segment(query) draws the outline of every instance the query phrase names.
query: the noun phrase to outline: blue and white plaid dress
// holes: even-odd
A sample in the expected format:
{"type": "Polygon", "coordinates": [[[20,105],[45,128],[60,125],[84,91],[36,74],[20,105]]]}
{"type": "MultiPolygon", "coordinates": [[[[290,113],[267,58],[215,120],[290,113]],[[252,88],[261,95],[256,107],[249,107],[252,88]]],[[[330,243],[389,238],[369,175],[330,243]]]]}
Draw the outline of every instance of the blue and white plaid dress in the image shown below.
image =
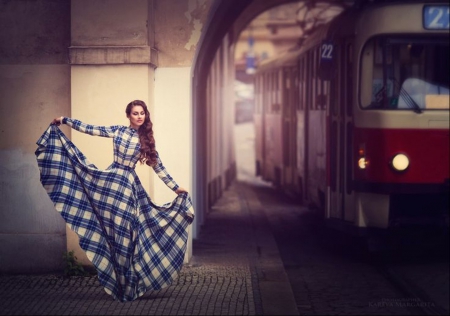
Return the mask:
{"type": "MultiPolygon", "coordinates": [[[[37,142],[36,156],[41,175],[41,182],[55,206],[71,229],[78,234],[81,247],[98,271],[98,278],[107,293],[122,302],[135,300],[149,290],[158,290],[169,285],[181,270],[186,249],[188,235],[187,228],[195,216],[190,196],[186,193],[179,194],[173,202],[160,206],[153,203],[143,187],[134,169],[140,154],[140,145],[137,131],[129,127],[119,125],[107,127],[88,125],[72,118],[64,118],[62,122],[77,130],[88,134],[112,138],[114,150],[114,161],[106,170],[100,170],[90,163],[80,150],[72,143],[56,125],[50,125],[37,142]]],[[[158,156],[158,163],[152,168],[170,189],[175,190],[179,187],[168,173],[158,156]]]]}

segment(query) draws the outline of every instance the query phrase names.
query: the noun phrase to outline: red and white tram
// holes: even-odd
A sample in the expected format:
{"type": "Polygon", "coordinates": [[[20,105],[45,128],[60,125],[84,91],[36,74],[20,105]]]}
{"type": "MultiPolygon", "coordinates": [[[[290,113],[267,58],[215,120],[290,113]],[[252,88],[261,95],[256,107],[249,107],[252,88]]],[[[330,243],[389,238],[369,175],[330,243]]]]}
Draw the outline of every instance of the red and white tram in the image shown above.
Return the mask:
{"type": "Polygon", "coordinates": [[[359,231],[369,228],[386,228],[407,223],[448,223],[449,203],[449,2],[421,3],[416,1],[373,5],[349,9],[328,24],[321,27],[299,47],[259,66],[255,79],[256,171],[262,178],[320,208],[328,223],[340,228],[348,228],[359,231]]]}

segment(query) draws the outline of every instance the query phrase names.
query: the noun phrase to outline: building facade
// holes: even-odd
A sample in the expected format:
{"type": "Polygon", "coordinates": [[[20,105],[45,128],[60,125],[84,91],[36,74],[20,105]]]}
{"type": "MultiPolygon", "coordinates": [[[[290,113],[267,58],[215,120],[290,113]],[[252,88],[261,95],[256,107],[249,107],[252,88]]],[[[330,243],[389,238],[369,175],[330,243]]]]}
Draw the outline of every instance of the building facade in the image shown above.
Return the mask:
{"type": "MultiPolygon", "coordinates": [[[[168,171],[178,183],[189,191],[192,185],[192,147],[191,68],[196,46],[211,5],[212,0],[93,0],[89,1],[65,0],[7,1],[0,0],[0,211],[2,218],[0,222],[0,273],[40,273],[61,270],[64,251],[73,250],[81,263],[90,264],[78,244],[78,237],[68,229],[40,183],[39,172],[34,153],[37,140],[54,118],[62,115],[79,119],[84,122],[99,125],[129,124],[124,109],[131,100],[140,99],[148,104],[153,121],[157,149],[168,171]]],[[[108,167],[112,160],[112,143],[104,138],[85,135],[62,126],[63,130],[98,168],[108,167]]],[[[137,172],[145,188],[155,202],[160,204],[173,200],[174,194],[145,166],[138,166],[137,172]]],[[[186,260],[192,254],[191,241],[186,260]]],[[[197,233],[193,224],[191,238],[197,233]]]]}

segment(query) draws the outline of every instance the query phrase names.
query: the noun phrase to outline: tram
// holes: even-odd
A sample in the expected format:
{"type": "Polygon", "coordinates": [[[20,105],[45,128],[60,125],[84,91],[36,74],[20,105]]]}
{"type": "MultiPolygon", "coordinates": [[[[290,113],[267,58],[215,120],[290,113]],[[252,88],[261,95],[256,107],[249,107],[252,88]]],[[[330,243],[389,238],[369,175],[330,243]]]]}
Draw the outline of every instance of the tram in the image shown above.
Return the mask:
{"type": "Polygon", "coordinates": [[[370,229],[385,229],[406,225],[448,225],[449,203],[449,2],[416,2],[371,4],[361,8],[350,8],[327,24],[321,26],[298,47],[260,65],[255,75],[255,101],[254,110],[256,171],[262,178],[320,210],[327,223],[339,229],[362,233],[370,229]]]}

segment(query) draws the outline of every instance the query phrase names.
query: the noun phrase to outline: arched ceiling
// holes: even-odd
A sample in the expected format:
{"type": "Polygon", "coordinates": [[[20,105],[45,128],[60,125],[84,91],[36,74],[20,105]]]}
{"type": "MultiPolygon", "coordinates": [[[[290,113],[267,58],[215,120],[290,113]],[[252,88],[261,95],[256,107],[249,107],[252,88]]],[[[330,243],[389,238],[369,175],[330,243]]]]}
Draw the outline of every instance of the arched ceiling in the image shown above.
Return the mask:
{"type": "MultiPolygon", "coordinates": [[[[301,2],[297,0],[215,0],[211,7],[208,19],[203,27],[205,31],[202,34],[198,44],[196,54],[194,58],[194,76],[205,75],[201,73],[208,69],[217,50],[226,34],[230,33],[230,41],[233,42],[237,40],[240,33],[254,18],[268,9],[288,3],[301,2]]],[[[386,0],[305,0],[304,2],[307,9],[329,3],[335,5],[340,5],[344,7],[348,7],[354,4],[362,3],[370,1],[388,1],[386,0]]]]}
{"type": "Polygon", "coordinates": [[[325,10],[331,6],[341,7],[344,9],[354,4],[354,2],[359,0],[307,0],[303,1],[295,0],[256,0],[250,1],[249,5],[244,8],[234,22],[230,27],[231,39],[236,40],[241,32],[243,31],[250,22],[260,14],[274,7],[289,3],[299,3],[298,18],[299,27],[308,27],[306,19],[307,19],[307,12],[315,9],[319,11],[323,9],[325,10]]]}
{"type": "Polygon", "coordinates": [[[244,30],[249,23],[260,14],[268,10],[273,7],[285,4],[294,2],[298,2],[298,0],[262,0],[260,1],[252,1],[241,13],[230,27],[231,37],[233,40],[237,39],[241,31],[244,30]]]}

